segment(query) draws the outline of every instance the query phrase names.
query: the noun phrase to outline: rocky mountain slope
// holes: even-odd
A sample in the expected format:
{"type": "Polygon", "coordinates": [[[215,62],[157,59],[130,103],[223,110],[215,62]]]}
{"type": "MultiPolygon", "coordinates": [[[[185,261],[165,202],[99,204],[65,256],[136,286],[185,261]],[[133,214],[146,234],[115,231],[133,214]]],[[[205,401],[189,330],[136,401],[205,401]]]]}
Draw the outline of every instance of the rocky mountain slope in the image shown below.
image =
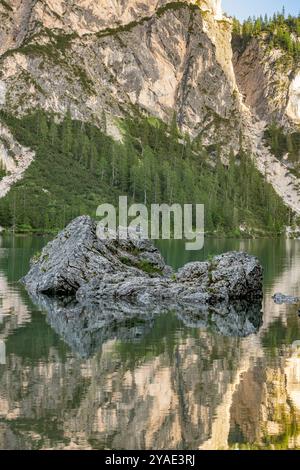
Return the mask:
{"type": "Polygon", "coordinates": [[[170,119],[175,111],[180,126],[195,136],[204,130],[209,139],[220,129],[224,139],[228,134],[226,128],[239,122],[239,102],[234,92],[236,88],[231,59],[230,35],[231,25],[210,3],[201,2],[200,9],[193,1],[175,2],[168,1],[140,3],[134,2],[106,2],[99,8],[98,2],[74,2],[72,7],[66,6],[65,2],[24,2],[12,12],[7,13],[14,27],[4,31],[2,40],[1,79],[2,95],[2,108],[22,114],[38,106],[59,113],[65,113],[69,107],[74,117],[99,123],[103,110],[110,118],[132,112],[132,107],[136,106],[164,120],[170,119]],[[22,24],[17,23],[20,9],[27,10],[22,13],[22,24]],[[16,24],[19,35],[15,33],[16,24]]]}
{"type": "MultiPolygon", "coordinates": [[[[264,129],[257,122],[277,119],[287,126],[299,126],[299,77],[292,66],[288,74],[279,66],[281,55],[277,50],[267,56],[267,52],[254,41],[241,53],[231,47],[232,21],[221,13],[221,0],[189,0],[173,2],[166,0],[137,1],[105,0],[100,3],[90,0],[78,0],[70,2],[59,0],[13,0],[0,2],[0,110],[20,117],[39,107],[63,117],[69,109],[73,118],[94,123],[118,141],[122,138],[117,119],[143,113],[170,123],[175,115],[180,129],[194,138],[200,137],[205,146],[221,146],[224,157],[231,152],[238,154],[243,134],[243,146],[252,152],[259,171],[265,174],[265,166],[261,164],[261,158],[267,159],[269,167],[275,159],[263,146],[261,130],[258,140],[253,136],[253,129],[264,129]]],[[[298,191],[298,181],[289,176],[279,161],[280,170],[268,179],[287,205],[300,214],[300,201],[298,191]],[[294,187],[291,197],[286,192],[289,187],[294,187]]]]}
{"type": "MultiPolygon", "coordinates": [[[[248,121],[245,131],[251,142],[258,168],[271,183],[276,191],[293,211],[299,214],[300,210],[300,191],[298,174],[294,174],[289,169],[295,165],[288,165],[288,147],[286,151],[285,159],[281,161],[274,157],[265,140],[265,132],[271,124],[283,129],[288,137],[292,132],[299,131],[300,121],[300,63],[290,52],[280,47],[274,47],[267,32],[256,33],[249,41],[249,38],[244,39],[234,37],[233,44],[234,53],[233,60],[235,75],[239,89],[243,96],[245,106],[252,116],[248,121]]],[[[292,35],[294,41],[299,42],[299,38],[292,35]]]]}
{"type": "Polygon", "coordinates": [[[264,40],[264,37],[258,37],[251,40],[242,51],[235,47],[233,61],[235,73],[239,89],[244,96],[246,106],[253,111],[258,118],[269,123],[275,120],[281,124],[292,127],[300,124],[300,64],[295,63],[292,57],[283,50],[278,48],[270,48],[268,42],[264,40]]]}
{"type": "Polygon", "coordinates": [[[0,123],[0,155],[2,164],[6,171],[6,175],[0,180],[0,198],[3,198],[9,191],[12,185],[21,179],[22,179],[24,173],[33,160],[35,155],[34,152],[29,149],[22,146],[16,142],[8,128],[0,123]]]}

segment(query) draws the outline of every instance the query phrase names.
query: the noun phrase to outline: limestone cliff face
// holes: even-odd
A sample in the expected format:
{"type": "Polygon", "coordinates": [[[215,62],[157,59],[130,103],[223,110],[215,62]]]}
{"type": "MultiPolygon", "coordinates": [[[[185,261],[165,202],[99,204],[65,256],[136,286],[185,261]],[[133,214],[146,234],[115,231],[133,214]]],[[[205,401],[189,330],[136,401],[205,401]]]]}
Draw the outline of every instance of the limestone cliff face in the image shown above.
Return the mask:
{"type": "MultiPolygon", "coordinates": [[[[149,0],[145,2],[138,0],[102,0],[98,3],[94,0],[12,0],[8,2],[1,2],[0,13],[4,21],[1,24],[1,44],[0,49],[1,53],[14,46],[19,46],[26,36],[43,27],[55,30],[60,30],[65,33],[74,32],[79,35],[94,33],[104,29],[128,24],[141,18],[152,16],[159,8],[171,3],[175,4],[180,2],[170,2],[170,0],[149,0]]],[[[185,4],[197,4],[202,11],[211,13],[217,19],[222,19],[221,0],[185,0],[185,4]]]]}
{"type": "Polygon", "coordinates": [[[69,107],[74,117],[99,123],[99,118],[104,111],[108,116],[108,120],[131,113],[134,107],[167,121],[176,113],[181,127],[193,136],[203,133],[204,141],[224,140],[237,147],[236,129],[240,126],[239,109],[240,105],[232,66],[231,33],[231,22],[222,16],[220,1],[196,1],[172,2],[165,0],[144,2],[134,1],[104,1],[100,3],[92,0],[68,2],[50,0],[46,1],[12,2],[12,10],[3,6],[6,26],[0,34],[2,49],[0,80],[0,100],[2,108],[19,113],[25,113],[38,106],[63,114],[69,107]]]}
{"type": "Polygon", "coordinates": [[[266,39],[263,34],[259,38],[255,37],[244,47],[240,48],[241,44],[233,42],[234,55],[233,60],[235,75],[238,87],[243,97],[244,107],[244,133],[247,137],[254,156],[254,160],[258,169],[272,185],[274,189],[282,199],[296,214],[300,214],[299,178],[287,170],[285,162],[276,159],[265,145],[264,136],[265,129],[274,122],[288,133],[292,131],[299,131],[300,119],[300,71],[299,64],[284,50],[276,48],[270,48],[266,39]]]}
{"type": "Polygon", "coordinates": [[[300,69],[295,72],[292,80],[289,87],[289,93],[288,104],[286,110],[286,115],[293,121],[297,124],[300,125],[300,69]]]}
{"type": "Polygon", "coordinates": [[[237,50],[234,53],[234,66],[237,82],[240,90],[244,96],[245,103],[258,118],[269,123],[273,121],[287,127],[291,126],[296,127],[300,125],[300,68],[294,61],[285,51],[278,49],[270,49],[263,38],[253,38],[244,50],[241,52],[237,50]]]}
{"type": "Polygon", "coordinates": [[[19,46],[22,42],[29,31],[30,20],[33,8],[35,4],[35,0],[12,0],[8,2],[5,1],[0,3],[0,54],[1,54],[10,49],[19,46]]]}

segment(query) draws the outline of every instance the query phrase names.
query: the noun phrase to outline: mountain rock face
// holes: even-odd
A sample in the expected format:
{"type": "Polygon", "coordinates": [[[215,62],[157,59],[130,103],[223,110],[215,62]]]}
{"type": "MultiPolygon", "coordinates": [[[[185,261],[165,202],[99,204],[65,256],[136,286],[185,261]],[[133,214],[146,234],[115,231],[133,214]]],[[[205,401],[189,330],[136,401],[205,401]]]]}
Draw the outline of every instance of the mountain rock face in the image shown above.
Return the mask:
{"type": "Polygon", "coordinates": [[[103,111],[108,115],[108,119],[129,114],[136,107],[164,120],[170,120],[175,112],[181,127],[195,137],[204,130],[204,138],[211,142],[215,135],[237,147],[238,141],[235,129],[241,125],[239,109],[240,105],[232,66],[231,33],[231,22],[222,16],[219,1],[201,1],[170,2],[166,0],[145,2],[130,1],[96,2],[91,0],[70,2],[48,0],[44,2],[35,1],[13,2],[12,9],[1,5],[4,27],[0,39],[2,53],[0,83],[2,108],[22,114],[38,106],[63,115],[69,107],[74,117],[99,123],[103,111]],[[232,130],[228,139],[228,127],[232,130]]]}
{"type": "Polygon", "coordinates": [[[143,18],[151,17],[159,9],[169,4],[178,5],[179,3],[198,4],[202,11],[210,13],[217,19],[222,19],[221,0],[185,0],[185,2],[171,2],[167,0],[148,0],[144,2],[137,0],[102,0],[101,3],[94,0],[77,0],[73,1],[59,0],[12,0],[8,2],[1,2],[1,15],[3,19],[1,26],[1,34],[2,40],[0,52],[2,53],[9,49],[20,46],[25,39],[41,28],[47,28],[65,33],[75,33],[81,36],[98,32],[102,30],[132,23],[143,18]]]}
{"type": "Polygon", "coordinates": [[[256,166],[290,209],[296,214],[300,215],[300,204],[299,175],[291,173],[285,162],[275,158],[265,143],[265,130],[274,123],[287,134],[299,131],[300,119],[300,72],[299,63],[282,49],[271,47],[263,36],[251,38],[245,48],[234,47],[233,63],[238,87],[243,96],[246,117],[244,131],[254,155],[256,166]]]}
{"type": "Polygon", "coordinates": [[[236,78],[240,90],[244,96],[246,105],[259,119],[270,123],[274,121],[285,126],[296,126],[300,124],[300,68],[296,66],[292,58],[288,56],[285,51],[278,49],[270,49],[263,39],[253,38],[242,52],[238,50],[235,51],[233,60],[236,78]]]}
{"type": "MultiPolygon", "coordinates": [[[[271,52],[262,41],[253,39],[243,51],[231,49],[232,21],[222,13],[221,0],[188,0],[175,2],[168,0],[103,0],[99,2],[92,0],[13,0],[0,2],[0,109],[21,116],[39,107],[63,117],[69,109],[73,118],[94,123],[102,129],[105,116],[105,131],[118,140],[123,139],[116,119],[142,113],[170,122],[175,114],[181,129],[193,138],[200,136],[204,146],[221,144],[226,158],[231,149],[236,154],[240,148],[242,134],[245,148],[251,150],[259,170],[265,175],[275,160],[263,145],[263,129],[274,119],[288,128],[294,128],[300,125],[300,95],[299,72],[282,51],[275,49],[271,52]]],[[[278,171],[267,178],[287,205],[300,214],[300,203],[296,178],[287,176],[284,166],[277,162],[278,171]],[[287,189],[295,186],[294,193],[288,198],[287,189]]]]}
{"type": "Polygon", "coordinates": [[[286,114],[287,114],[289,118],[296,122],[298,124],[300,124],[300,69],[296,74],[291,83],[289,89],[289,98],[288,105],[286,110],[286,114]]]}
{"type": "Polygon", "coordinates": [[[10,131],[6,126],[2,125],[0,120],[0,162],[6,171],[6,175],[0,180],[0,198],[5,196],[9,191],[12,185],[23,177],[24,172],[29,166],[35,157],[35,153],[28,148],[22,146],[15,140],[10,131]]]}

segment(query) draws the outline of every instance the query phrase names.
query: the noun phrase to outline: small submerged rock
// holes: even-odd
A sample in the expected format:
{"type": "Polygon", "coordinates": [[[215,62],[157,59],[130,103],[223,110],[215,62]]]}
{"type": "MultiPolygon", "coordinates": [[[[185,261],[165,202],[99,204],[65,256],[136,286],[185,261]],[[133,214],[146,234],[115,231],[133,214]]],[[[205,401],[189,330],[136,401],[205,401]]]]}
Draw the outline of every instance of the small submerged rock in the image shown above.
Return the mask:
{"type": "MultiPolygon", "coordinates": [[[[232,252],[217,256],[210,261],[189,263],[175,273],[165,262],[158,250],[149,240],[130,239],[126,240],[99,240],[96,233],[96,224],[90,217],[82,216],[74,220],[51,242],[43,250],[40,256],[33,260],[29,272],[22,280],[29,292],[34,296],[53,298],[71,298],[78,308],[86,307],[86,311],[94,312],[93,316],[119,319],[133,312],[137,315],[151,316],[151,312],[159,313],[172,310],[180,314],[182,318],[190,318],[193,323],[205,323],[208,317],[214,318],[215,316],[233,318],[238,327],[232,330],[240,331],[239,335],[248,334],[254,331],[261,319],[261,308],[263,271],[258,259],[245,253],[232,252]],[[245,319],[249,327],[245,329],[242,322],[235,321],[239,315],[241,319],[245,319]],[[246,312],[251,312],[252,321],[248,322],[246,312]],[[239,308],[233,307],[234,302],[238,302],[239,308]],[[259,319],[253,322],[253,315],[259,319]]],[[[67,310],[54,308],[63,315],[67,310]]]]}
{"type": "Polygon", "coordinates": [[[300,298],[282,294],[283,293],[277,293],[272,297],[275,303],[280,305],[285,304],[299,304],[300,302],[300,298]]]}

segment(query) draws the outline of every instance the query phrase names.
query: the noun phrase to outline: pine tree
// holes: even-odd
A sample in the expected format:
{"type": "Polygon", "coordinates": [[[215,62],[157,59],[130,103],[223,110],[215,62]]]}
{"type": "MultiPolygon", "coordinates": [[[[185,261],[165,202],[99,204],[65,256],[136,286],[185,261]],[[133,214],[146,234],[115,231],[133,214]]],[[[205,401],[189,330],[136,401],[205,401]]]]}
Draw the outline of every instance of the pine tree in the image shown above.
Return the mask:
{"type": "Polygon", "coordinates": [[[37,116],[38,123],[37,128],[38,135],[41,140],[41,143],[45,144],[47,140],[49,129],[48,130],[47,120],[45,115],[42,111],[38,111],[37,116]]]}
{"type": "Polygon", "coordinates": [[[294,151],[293,141],[292,136],[291,134],[287,134],[287,149],[289,154],[293,155],[294,151]]]}
{"type": "Polygon", "coordinates": [[[94,142],[91,142],[89,150],[88,158],[87,167],[89,170],[94,170],[95,167],[97,163],[98,153],[97,155],[97,150],[96,146],[94,142]]]}
{"type": "Polygon", "coordinates": [[[50,124],[49,134],[49,138],[51,145],[55,146],[57,145],[58,137],[58,133],[57,126],[54,120],[52,120],[50,124]]]}
{"type": "Polygon", "coordinates": [[[73,135],[72,130],[72,119],[70,110],[69,108],[63,122],[62,133],[62,152],[65,154],[69,154],[71,150],[72,146],[73,135]]]}

